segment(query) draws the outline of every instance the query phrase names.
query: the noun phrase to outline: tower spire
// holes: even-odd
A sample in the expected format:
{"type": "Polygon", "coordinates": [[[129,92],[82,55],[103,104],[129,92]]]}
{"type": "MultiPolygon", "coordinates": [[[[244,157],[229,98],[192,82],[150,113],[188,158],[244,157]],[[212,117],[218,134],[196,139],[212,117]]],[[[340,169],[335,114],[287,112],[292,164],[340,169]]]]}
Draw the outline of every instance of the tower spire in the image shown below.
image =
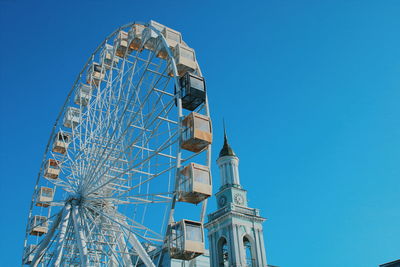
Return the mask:
{"type": "Polygon", "coordinates": [[[220,152],[219,155],[220,158],[226,156],[236,156],[236,155],[230,145],[229,145],[226,131],[225,120],[223,120],[224,136],[224,143],[223,147],[220,152]]]}
{"type": "Polygon", "coordinates": [[[223,122],[224,136],[224,143],[225,143],[229,142],[227,140],[226,128],[225,121],[223,118],[223,122]]]}

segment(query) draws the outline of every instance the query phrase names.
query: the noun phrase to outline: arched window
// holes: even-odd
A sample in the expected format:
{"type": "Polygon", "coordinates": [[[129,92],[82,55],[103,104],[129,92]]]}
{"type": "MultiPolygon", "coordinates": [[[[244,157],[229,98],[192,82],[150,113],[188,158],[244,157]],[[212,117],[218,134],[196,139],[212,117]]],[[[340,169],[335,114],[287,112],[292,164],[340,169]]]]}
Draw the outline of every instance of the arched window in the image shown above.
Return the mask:
{"type": "Polygon", "coordinates": [[[243,243],[245,251],[245,258],[246,266],[249,267],[255,267],[255,262],[252,256],[251,246],[251,242],[249,241],[247,237],[244,237],[243,239],[243,243]]]}
{"type": "Polygon", "coordinates": [[[219,266],[222,267],[228,267],[229,265],[229,254],[228,245],[226,239],[223,237],[222,236],[218,242],[218,256],[219,266]]]}

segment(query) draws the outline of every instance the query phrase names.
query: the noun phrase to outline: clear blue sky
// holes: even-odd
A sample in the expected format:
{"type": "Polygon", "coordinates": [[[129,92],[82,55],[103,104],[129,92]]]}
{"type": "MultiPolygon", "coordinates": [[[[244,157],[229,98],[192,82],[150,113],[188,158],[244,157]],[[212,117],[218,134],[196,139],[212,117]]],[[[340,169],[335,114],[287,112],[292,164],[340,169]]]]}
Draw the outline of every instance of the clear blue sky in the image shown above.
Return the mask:
{"type": "MultiPolygon", "coordinates": [[[[94,49],[111,31],[128,22],[156,20],[182,32],[186,41],[194,48],[207,81],[210,104],[215,131],[214,160],[222,144],[222,117],[226,120],[231,144],[240,158],[240,170],[242,185],[249,191],[250,205],[261,209],[263,215],[269,219],[264,224],[268,263],[286,267],[375,267],[379,264],[400,258],[400,1],[337,0],[333,1],[268,0],[262,1],[87,1],[39,1],[1,0],[0,4],[1,150],[1,227],[0,250],[1,266],[19,266],[24,233],[30,199],[42,156],[52,125],[75,78],[94,49]]],[[[214,179],[219,183],[217,168],[213,165],[214,179]]],[[[214,197],[208,211],[216,209],[214,197]]]]}

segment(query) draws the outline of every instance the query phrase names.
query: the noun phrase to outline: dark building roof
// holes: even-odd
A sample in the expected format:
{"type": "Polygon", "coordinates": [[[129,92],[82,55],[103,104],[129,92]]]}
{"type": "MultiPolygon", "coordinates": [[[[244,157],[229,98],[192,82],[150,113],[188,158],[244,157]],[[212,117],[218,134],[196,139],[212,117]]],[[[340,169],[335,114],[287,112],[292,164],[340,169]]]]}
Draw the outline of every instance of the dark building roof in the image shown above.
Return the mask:
{"type": "Polygon", "coordinates": [[[225,126],[224,127],[224,144],[219,154],[219,157],[228,156],[236,156],[233,150],[229,144],[228,141],[226,133],[225,126]]]}
{"type": "Polygon", "coordinates": [[[400,267],[400,259],[395,261],[394,261],[379,265],[381,266],[379,267],[400,267]]]}

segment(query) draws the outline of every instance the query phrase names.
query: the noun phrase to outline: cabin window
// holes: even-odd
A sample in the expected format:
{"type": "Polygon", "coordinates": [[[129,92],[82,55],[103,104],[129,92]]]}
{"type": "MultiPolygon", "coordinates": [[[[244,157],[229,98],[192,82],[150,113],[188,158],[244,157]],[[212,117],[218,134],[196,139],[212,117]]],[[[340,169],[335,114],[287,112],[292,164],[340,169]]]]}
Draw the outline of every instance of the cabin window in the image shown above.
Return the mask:
{"type": "Polygon", "coordinates": [[[101,66],[97,65],[92,66],[94,67],[94,71],[97,72],[101,72],[101,66]]]}
{"type": "Polygon", "coordinates": [[[42,188],[42,196],[45,197],[52,197],[52,189],[44,188],[42,188]]]}
{"type": "Polygon", "coordinates": [[[202,79],[200,79],[191,75],[190,79],[190,83],[191,87],[196,89],[199,90],[204,91],[204,80],[202,79]]]}
{"type": "Polygon", "coordinates": [[[64,135],[60,133],[58,135],[58,139],[59,141],[68,142],[68,136],[66,135],[64,135]]]}
{"type": "Polygon", "coordinates": [[[210,184],[210,175],[208,171],[205,171],[201,169],[195,168],[193,170],[193,176],[195,181],[204,184],[210,184]]]}
{"type": "Polygon", "coordinates": [[[203,242],[202,231],[200,225],[193,225],[187,224],[186,227],[186,239],[192,241],[199,242],[203,242]]]}

